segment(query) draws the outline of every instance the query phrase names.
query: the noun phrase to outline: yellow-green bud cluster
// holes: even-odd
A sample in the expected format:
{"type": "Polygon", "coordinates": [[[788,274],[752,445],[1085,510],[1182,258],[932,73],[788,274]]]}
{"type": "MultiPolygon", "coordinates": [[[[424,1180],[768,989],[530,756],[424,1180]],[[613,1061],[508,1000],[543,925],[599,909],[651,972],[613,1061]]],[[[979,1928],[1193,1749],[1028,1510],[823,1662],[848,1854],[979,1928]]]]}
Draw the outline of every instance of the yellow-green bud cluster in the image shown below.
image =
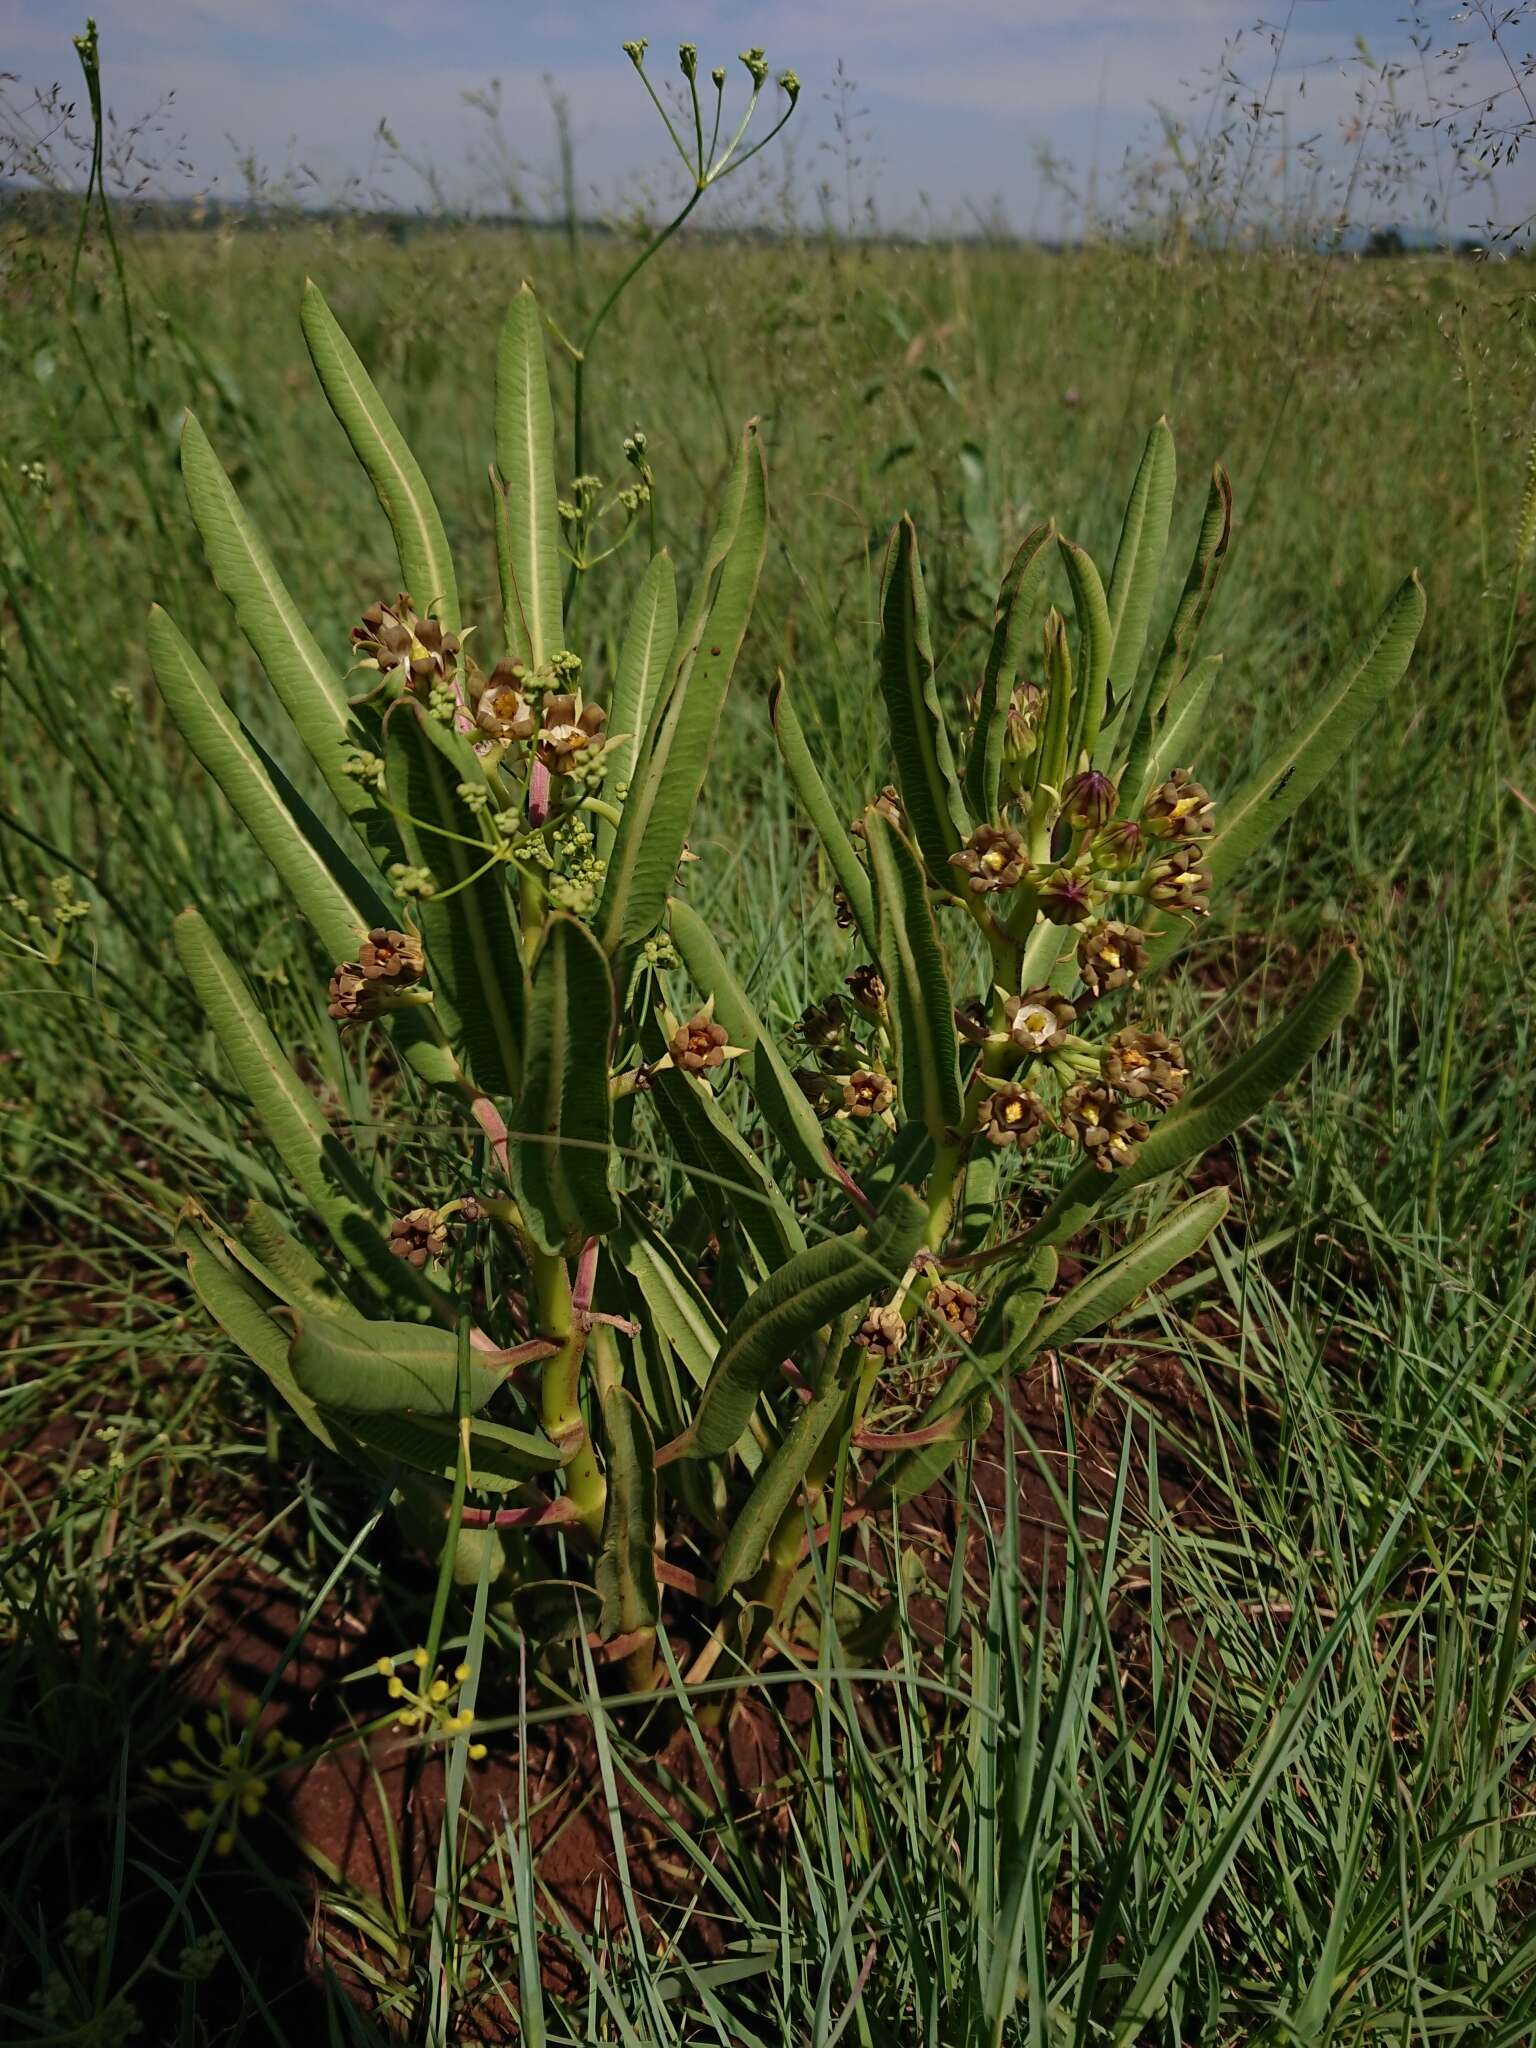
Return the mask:
{"type": "Polygon", "coordinates": [[[203,1714],[200,1727],[191,1720],[182,1722],[176,1732],[182,1755],[147,1772],[152,1787],[195,1802],[182,1815],[187,1830],[198,1833],[211,1826],[215,1828],[214,1849],[218,1855],[229,1855],[235,1846],[240,1821],[260,1814],[272,1781],[302,1754],[302,1745],[274,1727],[259,1735],[254,1724],[259,1710],[254,1700],[245,1710],[242,1725],[237,1726],[231,1711],[231,1696],[227,1687],[220,1687],[217,1706],[203,1714]]]}
{"type": "MultiPolygon", "coordinates": [[[[462,1736],[474,1727],[474,1712],[458,1704],[463,1685],[473,1676],[471,1665],[460,1662],[448,1678],[439,1670],[428,1680],[429,1657],[425,1649],[416,1648],[400,1663],[386,1655],[379,1658],[374,1668],[387,1681],[386,1692],[395,1709],[393,1725],[397,1731],[440,1737],[462,1736]]],[[[468,1756],[477,1762],[488,1754],[484,1742],[473,1742],[468,1746],[468,1756]]]]}

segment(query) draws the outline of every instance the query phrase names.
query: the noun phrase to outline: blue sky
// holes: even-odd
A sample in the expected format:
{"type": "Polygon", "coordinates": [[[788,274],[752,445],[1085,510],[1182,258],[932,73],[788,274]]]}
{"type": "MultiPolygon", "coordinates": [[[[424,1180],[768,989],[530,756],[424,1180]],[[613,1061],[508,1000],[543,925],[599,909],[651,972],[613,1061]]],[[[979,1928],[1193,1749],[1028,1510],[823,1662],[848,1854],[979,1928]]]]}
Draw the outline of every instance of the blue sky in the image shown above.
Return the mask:
{"type": "MultiPolygon", "coordinates": [[[[249,151],[276,174],[300,163],[330,192],[359,177],[410,205],[424,190],[409,171],[381,155],[376,129],[385,118],[406,152],[435,164],[452,192],[468,189],[485,124],[465,111],[463,94],[501,80],[505,128],[536,200],[555,160],[547,78],[571,101],[584,203],[599,209],[645,171],[662,197],[667,145],[618,45],[628,36],[647,35],[657,77],[672,76],[679,37],[697,41],[703,63],[730,62],[749,40],[801,75],[805,96],[791,131],[802,192],[828,179],[845,210],[845,175],[834,118],[838,62],[855,85],[844,104],[853,119],[855,206],[873,194],[886,223],[962,218],[965,205],[1000,205],[1016,227],[1059,225],[1059,201],[1043,189],[1037,160],[1043,145],[1109,194],[1126,151],[1155,135],[1154,103],[1194,120],[1210,105],[1211,74],[1236,35],[1236,72],[1250,88],[1267,80],[1272,54],[1252,8],[1225,0],[721,0],[684,6],[663,0],[288,0],[96,0],[109,98],[120,118],[146,113],[174,92],[165,130],[193,168],[194,185],[238,192],[237,156],[249,151]]],[[[1316,133],[1333,160],[1341,160],[1362,74],[1353,44],[1363,34],[1377,58],[1409,55],[1401,0],[1268,0],[1269,19],[1291,23],[1273,94],[1288,107],[1291,134],[1316,133]]],[[[0,0],[0,66],[23,80],[7,89],[14,108],[32,86],[73,77],[69,35],[80,23],[84,0],[0,0]]],[[[1449,0],[1425,0],[1424,12],[1440,44],[1460,35],[1449,0]]],[[[1490,52],[1472,58],[1471,80],[1496,78],[1490,52]]],[[[1458,227],[1487,216],[1484,200],[1460,205],[1458,227]]],[[[1280,175],[1267,153],[1256,175],[1280,175]]],[[[1506,213],[1521,195],[1498,194],[1506,213]]],[[[1400,90],[1422,90],[1412,73],[1400,90]]]]}

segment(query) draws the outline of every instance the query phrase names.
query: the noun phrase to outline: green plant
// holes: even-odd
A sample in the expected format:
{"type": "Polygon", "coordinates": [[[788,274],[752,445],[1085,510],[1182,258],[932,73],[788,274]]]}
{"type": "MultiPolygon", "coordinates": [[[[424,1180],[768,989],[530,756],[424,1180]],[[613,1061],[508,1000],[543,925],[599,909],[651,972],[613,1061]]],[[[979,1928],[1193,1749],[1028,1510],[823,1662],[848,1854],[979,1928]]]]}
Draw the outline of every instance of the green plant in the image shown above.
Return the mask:
{"type": "Polygon", "coordinates": [[[749,1662],[812,1585],[802,1563],[815,1525],[921,1489],[986,1422],[989,1386],[1104,1324],[1205,1242],[1228,1208],[1222,1188],[1175,1201],[1055,1300],[1056,1247],[1135,1189],[1186,1170],[1301,1070],[1354,1002],[1361,972],[1343,952],[1290,1014],[1230,1067],[1189,1089],[1180,1046],[1115,1014],[1245,857],[1309,795],[1406,667],[1424,607],[1412,577],[1274,758],[1220,811],[1184,768],[1218,664],[1195,649],[1231,534],[1230,485],[1215,472],[1189,574],[1155,663],[1142,658],[1173,502],[1174,444],[1164,420],[1148,436],[1107,587],[1086,552],[1047,524],[1026,536],[1005,576],[968,744],[958,755],[935,666],[914,525],[897,526],[884,572],[881,677],[897,779],[847,830],[826,795],[782,677],[772,699],[779,747],[868,962],[801,1024],[808,1060],[775,1039],[686,895],[680,865],[757,586],[769,518],[763,446],[748,423],[689,610],[678,623],[671,561],[656,556],[641,583],[605,709],[583,689],[584,661],[564,644],[552,404],[536,303],[525,285],[501,332],[495,397],[503,656],[487,668],[471,654],[442,523],[422,473],[317,289],[307,288],[302,323],[319,378],[392,523],[406,595],[369,607],[351,638],[374,686],[355,697],[303,624],[195,420],[182,440],[187,492],[215,574],[362,853],[349,855],[244,730],[166,613],[151,614],[150,655],[166,703],[332,957],[331,1018],[389,1034],[405,1071],[468,1109],[479,1135],[451,1200],[389,1199],[372,1162],[328,1120],[202,916],[186,912],[177,949],[230,1066],[334,1258],[320,1261],[270,1208],[254,1204],[238,1237],[191,1211],[180,1233],[197,1293],[324,1445],[392,1482],[409,1527],[466,1583],[488,1574],[507,1600],[550,1575],[539,1546],[558,1534],[590,1570],[593,1620],[649,1683],[661,1580],[726,1607],[715,1641],[749,1662]],[[1061,565],[1078,625],[1044,611],[1040,685],[1021,677],[1048,568],[1061,565]],[[737,1074],[762,1123],[750,1144],[717,1085],[737,1074]],[[1029,1185],[1024,1171],[1072,1148],[1079,1163],[1029,1185]],[[675,1536],[710,1565],[699,1574],[664,1560],[675,1536]],[[915,1427],[886,1426],[917,1399],[915,1427]]]}

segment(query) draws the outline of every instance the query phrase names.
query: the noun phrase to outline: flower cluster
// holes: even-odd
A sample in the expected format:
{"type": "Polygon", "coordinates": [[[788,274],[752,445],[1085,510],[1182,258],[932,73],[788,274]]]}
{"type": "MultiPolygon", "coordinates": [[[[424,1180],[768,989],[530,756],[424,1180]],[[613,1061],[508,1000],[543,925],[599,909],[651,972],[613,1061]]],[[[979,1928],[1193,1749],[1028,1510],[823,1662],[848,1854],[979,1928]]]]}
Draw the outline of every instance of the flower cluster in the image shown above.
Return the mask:
{"type": "MultiPolygon", "coordinates": [[[[1118,817],[1120,794],[1116,781],[1084,759],[1059,792],[1043,789],[1024,795],[1021,774],[1012,778],[1028,832],[1005,816],[978,824],[951,860],[968,893],[993,897],[1027,890],[1032,910],[1054,924],[1082,928],[1098,921],[1142,938],[1136,925],[1113,915],[1121,899],[1139,899],[1158,910],[1193,919],[1207,914],[1211,875],[1200,844],[1216,829],[1214,800],[1189,769],[1179,769],[1146,797],[1139,817],[1118,817]]],[[[1013,771],[1022,770],[1034,753],[1044,694],[1032,685],[1019,685],[1010,708],[1005,756],[1013,771]]],[[[1105,992],[1084,975],[1091,994],[1105,992]]]]}
{"type": "MultiPolygon", "coordinates": [[[[408,1680],[392,1657],[380,1656],[374,1669],[387,1680],[387,1697],[396,1704],[393,1725],[397,1731],[447,1737],[465,1734],[475,1725],[473,1711],[457,1704],[463,1686],[473,1675],[471,1666],[461,1661],[447,1678],[439,1670],[428,1680],[429,1659],[426,1649],[417,1648],[405,1659],[404,1668],[412,1674],[408,1680]]],[[[482,1760],[488,1752],[483,1741],[470,1744],[467,1755],[474,1761],[482,1760]]]]}
{"type": "Polygon", "coordinates": [[[461,647],[460,636],[444,629],[436,618],[416,614],[410,595],[401,591],[392,602],[379,601],[367,608],[350,636],[358,668],[377,670],[384,679],[397,679],[418,694],[426,694],[434,685],[451,683],[457,672],[461,647]]]}
{"type": "Polygon", "coordinates": [[[374,927],[366,934],[355,961],[340,963],[333,971],[328,988],[328,1014],[338,1022],[355,1022],[399,1006],[402,997],[411,1002],[425,999],[418,987],[425,973],[425,959],[420,939],[414,934],[387,927],[374,927]]]}
{"type": "Polygon", "coordinates": [[[472,1194],[451,1201],[436,1209],[425,1206],[414,1207],[392,1220],[389,1227],[388,1242],[390,1252],[418,1269],[431,1260],[441,1259],[448,1250],[450,1227],[456,1220],[466,1224],[478,1223],[484,1212],[480,1202],[472,1194]]]}
{"type": "Polygon", "coordinates": [[[182,1722],[176,1736],[183,1752],[168,1765],[153,1767],[147,1774],[151,1786],[194,1801],[181,1816],[188,1831],[199,1833],[214,1824],[214,1849],[221,1857],[233,1851],[241,1818],[255,1818],[261,1811],[273,1780],[302,1756],[302,1745],[274,1727],[259,1735],[254,1724],[258,1708],[253,1701],[238,1728],[232,1714],[229,1690],[221,1686],[217,1705],[203,1716],[201,1729],[191,1721],[182,1722]]]}
{"type": "Polygon", "coordinates": [[[849,997],[834,993],[803,1011],[796,1030],[811,1062],[794,1070],[797,1083],[822,1116],[857,1125],[892,1122],[897,1093],[895,1079],[887,1069],[887,1051],[883,1039],[886,1022],[886,988],[877,967],[865,963],[844,978],[849,997]]]}
{"type": "MultiPolygon", "coordinates": [[[[1082,1034],[1095,1005],[1136,985],[1150,958],[1146,928],[1120,912],[1139,902],[1186,917],[1204,916],[1211,884],[1202,844],[1215,829],[1215,804],[1189,768],[1178,770],[1150,791],[1137,817],[1119,817],[1118,783],[1084,757],[1062,787],[1025,790],[1023,774],[1005,775],[1002,815],[977,825],[950,859],[949,897],[970,905],[1002,961],[1023,954],[1023,938],[1043,922],[1067,929],[1075,940],[1071,969],[1039,987],[995,987],[990,1004],[972,1003],[955,1012],[961,1040],[979,1048],[968,1093],[968,1129],[990,1145],[1028,1152],[1051,1130],[1067,1137],[1102,1171],[1126,1166],[1149,1134],[1148,1116],[1177,1103],[1188,1077],[1178,1042],[1154,1030],[1126,1026],[1098,1045],[1082,1034]]],[[[797,1071],[800,1086],[822,1113],[860,1122],[891,1117],[896,1086],[886,1070],[887,994],[878,968],[864,964],[846,976],[847,999],[836,994],[806,1008],[798,1032],[814,1063],[797,1071]]],[[[1008,707],[1006,759],[1022,769],[1036,752],[1048,693],[1020,682],[1008,707]]],[[[909,830],[898,791],[887,785],[868,808],[900,832],[909,830]]],[[[859,1341],[876,1350],[890,1345],[873,1325],[859,1341]]],[[[838,924],[852,926],[852,911],[840,894],[838,924]]],[[[849,828],[856,841],[867,837],[863,816],[849,828]]]]}

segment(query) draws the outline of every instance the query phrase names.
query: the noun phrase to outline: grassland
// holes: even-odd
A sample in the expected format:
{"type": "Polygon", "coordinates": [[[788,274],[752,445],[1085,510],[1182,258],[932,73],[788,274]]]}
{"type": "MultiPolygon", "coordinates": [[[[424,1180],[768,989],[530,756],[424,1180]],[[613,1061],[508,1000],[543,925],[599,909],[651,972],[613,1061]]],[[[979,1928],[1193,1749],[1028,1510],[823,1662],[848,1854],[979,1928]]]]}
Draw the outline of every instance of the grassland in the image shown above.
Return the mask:
{"type": "MultiPolygon", "coordinates": [[[[518,1652],[507,1649],[497,1781],[508,1794],[433,1907],[397,1869],[370,1889],[295,1792],[220,1860],[149,1783],[222,1678],[279,1704],[299,1739],[346,1746],[349,1674],[420,1633],[421,1583],[375,1532],[374,1504],[295,1446],[185,1294],[168,1231],[185,1195],[226,1213],[249,1187],[231,1163],[247,1122],[173,962],[169,919],[195,901],[255,977],[326,1098],[367,1129],[367,1078],[327,1025],[305,934],[159,709],[141,643],[149,599],[165,601],[253,726],[281,748],[253,662],[203,569],[175,470],[179,414],[193,404],[327,646],[394,580],[386,531],[307,370],[295,314],[304,275],[319,277],[425,466],[449,523],[470,616],[495,613],[487,448],[491,347],[501,305],[525,273],[568,328],[621,252],[485,230],[412,239],[249,227],[125,243],[127,296],[93,240],[72,294],[68,245],[18,236],[0,252],[0,883],[33,909],[0,908],[0,1293],[8,1360],[1,1995],[8,2037],[84,2040],[123,2033],[125,1999],[156,2041],[459,2040],[1521,2043],[1536,2029],[1530,1782],[1533,1144],[1531,1006],[1536,765],[1527,598],[1534,340],[1527,265],[1138,250],[681,242],[622,305],[592,369],[590,461],[612,477],[636,421],[658,475],[655,538],[695,562],[737,422],[763,417],[775,522],[762,592],[695,847],[710,915],[767,1008],[787,1023],[845,969],[766,726],[767,684],[787,670],[849,812],[885,778],[871,651],[882,535],[904,506],[921,524],[949,690],[975,679],[1006,543],[1046,512],[1103,555],[1146,424],[1166,410],[1183,458],[1175,533],[1189,533],[1213,458],[1233,472],[1239,524],[1209,641],[1228,653],[1198,767],[1230,789],[1414,564],[1429,591],[1429,625],[1399,696],[1198,943],[1165,1000],[1202,1059],[1265,1016],[1341,936],[1366,963],[1366,1002],[1311,1075],[1229,1151],[1242,1219],[1206,1262],[1063,1373],[1084,1444],[1107,1411],[1131,1457],[1058,1461],[1071,1508],[1096,1517],[1098,1566],[1039,1599],[1004,1485],[986,1573],[950,1591],[918,1580],[885,1682],[823,1670],[806,1721],[781,1739],[775,1688],[756,1707],[773,1768],[767,1812],[712,1779],[730,1763],[690,1721],[662,1785],[645,1731],[579,1697],[535,1711],[581,1733],[520,1778],[518,1652]],[[614,1872],[577,1929],[529,1845],[566,1772],[614,1872]],[[925,1690],[918,1596],[947,1600],[955,1701],[925,1690]],[[1025,1919],[1023,1996],[988,1975],[1000,1924],[1025,1919]],[[1157,1510],[1156,1457],[1192,1475],[1201,1514],[1157,1510]],[[90,909],[56,932],[56,882],[90,909]]],[[[640,543],[594,578],[575,632],[592,674],[608,675],[640,543]]],[[[401,1171],[426,1174],[451,1138],[427,1116],[392,1139],[401,1171]]]]}

